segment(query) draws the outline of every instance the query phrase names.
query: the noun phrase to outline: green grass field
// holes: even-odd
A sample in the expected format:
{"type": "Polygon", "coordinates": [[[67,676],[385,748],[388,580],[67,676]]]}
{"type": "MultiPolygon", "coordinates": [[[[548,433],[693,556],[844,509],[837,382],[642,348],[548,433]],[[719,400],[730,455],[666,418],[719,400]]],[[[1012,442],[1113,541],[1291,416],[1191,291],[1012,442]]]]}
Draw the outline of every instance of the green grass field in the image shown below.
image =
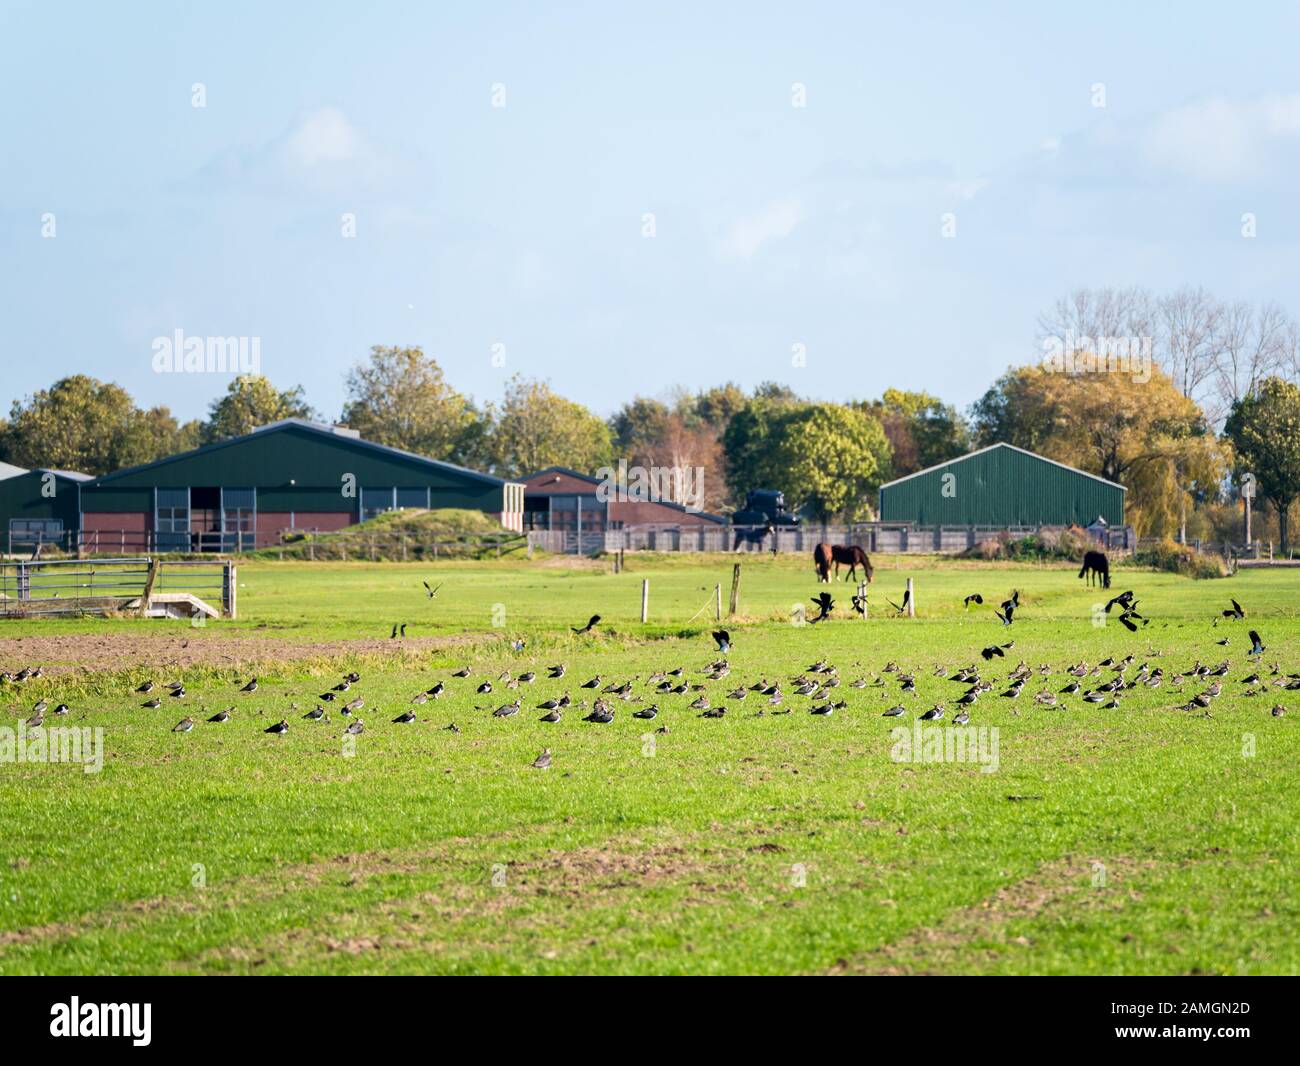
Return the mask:
{"type": "Polygon", "coordinates": [[[0,667],[45,664],[44,679],[0,686],[0,722],[12,732],[41,697],[73,708],[60,725],[104,728],[102,772],[67,763],[0,762],[0,973],[1295,973],[1300,970],[1297,781],[1300,693],[1273,688],[1271,671],[1300,672],[1300,570],[1255,570],[1212,582],[1119,568],[1112,592],[1134,588],[1152,624],[1136,633],[1093,622],[1100,591],[1086,588],[1072,569],[879,558],[869,622],[849,618],[846,584],[832,622],[800,626],[793,608],[818,591],[807,561],[745,555],[730,677],[707,682],[714,584],[729,588],[733,556],[635,558],[616,576],[607,563],[242,564],[239,620],[192,628],[179,623],[92,619],[0,624],[0,667]],[[980,647],[1014,638],[1015,647],[981,674],[994,682],[964,729],[996,730],[996,769],[968,761],[899,761],[884,708],[903,702],[906,726],[941,699],[951,715],[963,687],[937,675],[979,661],[980,647]],[[1053,709],[1034,705],[1033,693],[1064,687],[1069,665],[1129,655],[1177,675],[1199,662],[1232,664],[1207,717],[1181,708],[1209,679],[1131,689],[1109,711],[1067,696],[1053,709]],[[637,722],[622,700],[611,725],[582,722],[592,675],[623,682],[662,709],[655,723],[637,722]],[[367,731],[349,744],[336,710],[327,724],[302,721],[317,695],[355,668],[367,731]],[[846,708],[815,717],[790,680],[823,657],[837,667],[846,708]],[[698,718],[686,695],[654,696],[644,679],[676,666],[729,711],[723,719],[698,718]],[[763,678],[781,681],[790,715],[776,715],[756,693],[736,702],[725,693],[763,678]],[[1265,692],[1245,697],[1250,627],[1262,633],[1265,692]],[[145,710],[134,686],[184,679],[188,695],[145,710]],[[576,702],[559,724],[540,724],[534,705],[567,690],[576,702]],[[390,724],[416,694],[441,679],[448,693],[418,708],[417,724],[390,724]],[[1017,587],[1023,597],[1016,623],[1003,629],[989,607],[1017,587]],[[892,618],[906,576],[916,580],[919,617],[892,618]],[[998,696],[1021,659],[1035,671],[1018,700],[998,696]],[[1247,621],[1211,625],[1232,596],[1248,609],[1247,621]],[[889,661],[916,673],[917,696],[904,696],[889,661]],[[508,692],[496,678],[531,669],[539,680],[508,692]],[[489,712],[519,694],[525,710],[503,721],[489,712]],[[568,632],[596,612],[606,620],[593,637],[568,632]],[[641,579],[650,579],[650,623],[639,623],[641,579]],[[234,705],[233,721],[211,726],[200,716],[234,705]],[[189,735],[169,731],[185,713],[200,719],[189,735]],[[544,746],[554,753],[549,771],[530,767],[544,746]],[[961,597],[979,591],[986,606],[964,612],[961,597]],[[291,728],[282,738],[261,731],[284,716],[291,728]],[[567,663],[564,680],[545,680],[545,665],[567,663]],[[262,682],[254,695],[236,691],[253,672],[262,682]],[[406,642],[387,639],[395,622],[408,623],[406,642]],[[474,694],[484,677],[498,684],[491,696],[474,694]],[[427,600],[420,580],[443,586],[427,600]]]}

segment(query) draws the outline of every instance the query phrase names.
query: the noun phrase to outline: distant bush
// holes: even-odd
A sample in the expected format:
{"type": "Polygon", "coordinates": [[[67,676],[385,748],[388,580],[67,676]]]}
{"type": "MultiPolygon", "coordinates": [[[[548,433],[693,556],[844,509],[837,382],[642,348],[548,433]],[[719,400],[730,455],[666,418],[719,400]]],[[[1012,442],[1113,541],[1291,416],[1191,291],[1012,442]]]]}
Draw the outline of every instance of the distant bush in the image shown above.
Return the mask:
{"type": "Polygon", "coordinates": [[[1223,559],[1216,555],[1198,552],[1189,546],[1179,544],[1167,538],[1156,544],[1138,551],[1132,559],[1135,564],[1178,574],[1196,579],[1219,578],[1229,576],[1229,570],[1223,559]]]}
{"type": "Polygon", "coordinates": [[[1007,532],[998,533],[978,542],[975,546],[963,553],[963,557],[987,560],[1023,561],[1041,561],[1063,559],[1080,562],[1085,551],[1093,549],[1097,544],[1079,527],[1044,527],[1035,534],[1018,538],[1007,532]]]}

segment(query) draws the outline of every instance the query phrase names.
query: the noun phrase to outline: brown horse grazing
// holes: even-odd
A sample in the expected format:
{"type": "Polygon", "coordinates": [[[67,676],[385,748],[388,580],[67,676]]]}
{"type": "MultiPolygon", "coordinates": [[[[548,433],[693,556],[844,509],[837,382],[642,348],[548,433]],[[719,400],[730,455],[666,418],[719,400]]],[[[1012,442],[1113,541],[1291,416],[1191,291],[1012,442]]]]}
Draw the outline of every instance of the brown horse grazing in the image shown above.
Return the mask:
{"type": "Polygon", "coordinates": [[[1092,585],[1097,577],[1101,578],[1103,587],[1110,588],[1110,579],[1108,559],[1104,552],[1094,551],[1087,551],[1084,556],[1083,564],[1078,576],[1083,579],[1087,574],[1089,586],[1092,585]]]}
{"type": "Polygon", "coordinates": [[[846,577],[846,581],[856,576],[856,570],[859,565],[863,566],[866,582],[870,583],[873,579],[874,572],[868,556],[864,549],[856,544],[846,546],[832,546],[831,551],[837,579],[840,565],[844,564],[850,567],[849,573],[846,577]]]}
{"type": "Polygon", "coordinates": [[[818,578],[819,583],[829,583],[833,549],[831,545],[824,543],[819,543],[815,548],[813,553],[814,565],[818,578]]]}

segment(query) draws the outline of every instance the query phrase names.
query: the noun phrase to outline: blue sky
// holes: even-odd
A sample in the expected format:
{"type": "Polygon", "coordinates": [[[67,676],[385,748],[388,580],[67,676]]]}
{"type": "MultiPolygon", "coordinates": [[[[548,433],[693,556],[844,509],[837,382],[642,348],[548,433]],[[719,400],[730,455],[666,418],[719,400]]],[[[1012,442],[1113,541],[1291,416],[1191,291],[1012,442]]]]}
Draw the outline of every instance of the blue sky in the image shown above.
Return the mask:
{"type": "Polygon", "coordinates": [[[156,336],[259,336],[263,371],[282,387],[302,383],[315,407],[336,418],[346,369],[374,344],[419,344],[441,361],[452,384],[482,400],[496,398],[510,372],[546,380],[605,415],[634,394],[777,379],[808,395],[839,399],[876,396],[887,386],[926,389],[964,407],[1008,365],[1037,358],[1036,314],[1075,285],[1203,285],[1222,297],[1276,300],[1299,316],[1300,80],[1293,61],[1300,18],[1293,4],[1234,9],[1208,4],[653,4],[29,4],[0,0],[0,338],[5,404],[74,371],[120,382],[143,404],[166,403],[182,417],[200,416],[225,382],[211,374],[157,375],[150,365],[156,336]],[[1257,215],[1258,236],[1240,237],[1244,212],[1257,215]],[[341,236],[342,214],[356,215],[357,237],[341,236]],[[941,237],[943,214],[956,215],[956,237],[941,237]],[[793,84],[806,85],[806,107],[792,107],[793,84]],[[55,214],[56,237],[41,236],[44,213],[55,214]],[[794,344],[806,346],[807,366],[791,366],[794,344]],[[206,107],[192,107],[193,84],[205,86],[206,107]],[[644,213],[654,213],[654,238],[642,236],[644,213]],[[493,85],[504,86],[505,107],[493,107],[493,85]]]}

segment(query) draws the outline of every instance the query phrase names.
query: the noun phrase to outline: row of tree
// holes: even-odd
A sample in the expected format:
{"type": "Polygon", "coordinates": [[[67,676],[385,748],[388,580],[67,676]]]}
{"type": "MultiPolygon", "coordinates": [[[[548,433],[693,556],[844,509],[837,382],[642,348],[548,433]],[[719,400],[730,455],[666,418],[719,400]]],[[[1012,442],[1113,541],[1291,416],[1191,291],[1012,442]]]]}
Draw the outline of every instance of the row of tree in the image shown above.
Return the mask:
{"type": "MultiPolygon", "coordinates": [[[[1076,317],[1062,335],[1088,342],[1070,353],[1067,369],[1039,362],[1007,370],[965,416],[929,394],[888,389],[876,400],[835,403],[803,399],[785,385],[767,383],[749,392],[734,384],[629,401],[607,420],[554,392],[546,383],[515,376],[499,401],[479,404],[449,385],[438,362],[417,348],[377,346],[348,373],[340,420],[371,440],[514,478],[554,464],[589,472],[622,458],[641,466],[704,468],[704,509],[717,512],[733,510],[751,487],[778,488],[814,519],[869,518],[879,484],[998,441],[1005,441],[1129,486],[1128,517],[1141,533],[1231,539],[1240,537],[1230,489],[1247,470],[1255,475],[1265,507],[1258,530],[1287,542],[1289,512],[1300,495],[1300,393],[1287,366],[1255,360],[1248,384],[1226,400],[1219,420],[1188,392],[1187,363],[1116,369],[1087,347],[1092,338],[1115,337],[1116,306],[1138,306],[1134,291],[1076,294],[1057,308],[1076,317]]],[[[9,420],[0,424],[0,458],[15,464],[103,473],[232,436],[287,416],[321,420],[298,387],[282,391],[262,376],[235,377],[201,421],[179,423],[164,406],[141,410],[121,387],[77,374],[12,405],[9,420]]],[[[1162,308],[1171,317],[1192,298],[1184,294],[1162,308]]],[[[1276,312],[1266,308],[1254,314],[1257,324],[1273,320],[1276,312]]]]}

